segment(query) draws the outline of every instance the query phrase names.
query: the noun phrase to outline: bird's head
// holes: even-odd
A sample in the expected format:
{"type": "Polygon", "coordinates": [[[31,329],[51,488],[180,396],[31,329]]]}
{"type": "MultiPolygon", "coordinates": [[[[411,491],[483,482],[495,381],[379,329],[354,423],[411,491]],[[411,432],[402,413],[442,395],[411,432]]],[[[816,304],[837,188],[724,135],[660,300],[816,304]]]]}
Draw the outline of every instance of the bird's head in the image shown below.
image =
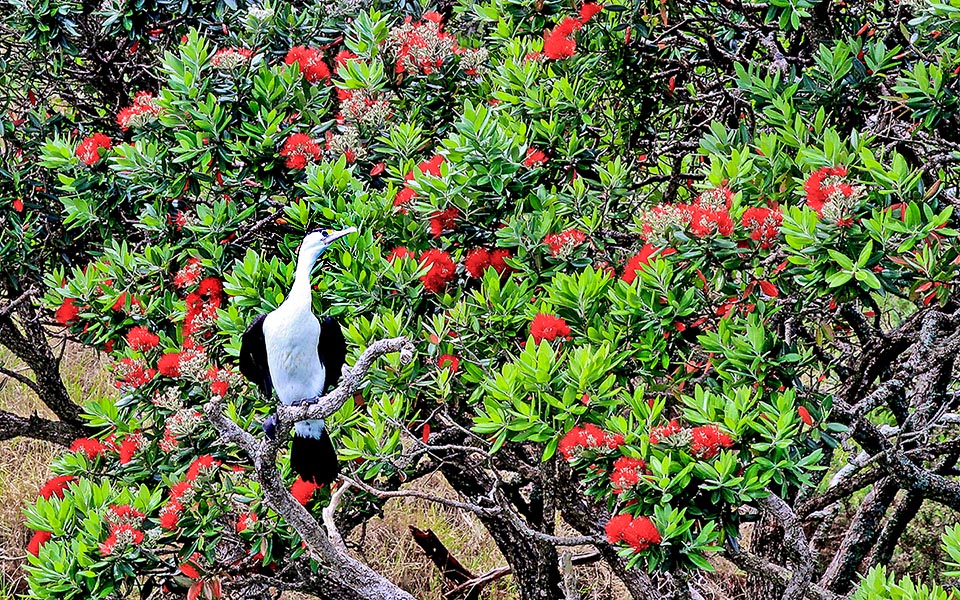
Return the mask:
{"type": "Polygon", "coordinates": [[[300,246],[299,255],[314,261],[336,240],[358,230],[354,227],[350,227],[339,231],[328,229],[317,229],[312,231],[305,236],[300,246]]]}

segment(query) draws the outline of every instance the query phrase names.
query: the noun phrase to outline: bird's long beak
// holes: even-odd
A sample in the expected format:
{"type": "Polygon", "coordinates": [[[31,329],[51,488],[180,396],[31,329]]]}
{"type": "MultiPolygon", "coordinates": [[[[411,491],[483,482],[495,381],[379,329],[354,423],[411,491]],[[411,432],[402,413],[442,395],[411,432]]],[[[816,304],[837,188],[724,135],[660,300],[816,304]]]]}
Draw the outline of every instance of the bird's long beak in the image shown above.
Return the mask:
{"type": "Polygon", "coordinates": [[[336,240],[347,235],[359,231],[354,227],[350,227],[343,230],[332,232],[326,235],[324,239],[324,244],[329,245],[336,240]]]}

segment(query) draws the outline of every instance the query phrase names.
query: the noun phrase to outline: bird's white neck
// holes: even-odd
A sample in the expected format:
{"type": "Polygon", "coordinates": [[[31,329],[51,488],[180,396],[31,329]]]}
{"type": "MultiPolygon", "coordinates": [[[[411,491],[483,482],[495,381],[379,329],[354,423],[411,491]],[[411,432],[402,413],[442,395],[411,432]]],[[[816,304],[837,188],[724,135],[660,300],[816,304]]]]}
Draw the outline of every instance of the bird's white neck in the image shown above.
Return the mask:
{"type": "Polygon", "coordinates": [[[323,249],[317,249],[303,248],[299,254],[295,274],[295,279],[289,295],[288,299],[299,304],[304,303],[310,306],[312,297],[311,282],[311,275],[313,268],[323,249]]]}

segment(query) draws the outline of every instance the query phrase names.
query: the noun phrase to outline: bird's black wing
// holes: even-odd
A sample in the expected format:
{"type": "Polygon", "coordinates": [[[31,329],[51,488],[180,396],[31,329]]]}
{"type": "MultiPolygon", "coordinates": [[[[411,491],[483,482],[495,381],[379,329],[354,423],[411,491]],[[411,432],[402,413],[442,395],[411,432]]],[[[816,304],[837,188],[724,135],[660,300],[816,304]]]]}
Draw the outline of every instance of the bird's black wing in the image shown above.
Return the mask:
{"type": "Polygon", "coordinates": [[[266,315],[264,314],[259,316],[251,323],[242,336],[239,358],[239,369],[246,378],[257,385],[265,398],[269,400],[272,394],[272,383],[270,375],[263,329],[263,325],[266,315]]]}
{"type": "Polygon", "coordinates": [[[322,320],[318,346],[318,353],[321,363],[324,367],[326,376],[324,387],[324,393],[335,387],[341,375],[342,366],[345,362],[347,351],[346,343],[339,322],[332,317],[328,316],[322,320]]]}

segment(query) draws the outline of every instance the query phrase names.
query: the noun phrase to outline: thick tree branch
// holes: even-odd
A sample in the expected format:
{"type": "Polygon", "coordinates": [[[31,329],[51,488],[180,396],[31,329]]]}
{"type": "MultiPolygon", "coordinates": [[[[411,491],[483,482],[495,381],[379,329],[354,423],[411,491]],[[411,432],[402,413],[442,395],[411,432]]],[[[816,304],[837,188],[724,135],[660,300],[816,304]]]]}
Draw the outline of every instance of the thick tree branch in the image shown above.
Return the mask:
{"type": "Polygon", "coordinates": [[[7,411],[0,411],[0,441],[20,437],[26,437],[55,443],[68,448],[76,438],[85,436],[88,432],[83,428],[71,423],[60,421],[54,421],[42,418],[35,414],[28,417],[23,417],[7,411]]]}
{"type": "Polygon", "coordinates": [[[802,600],[810,586],[812,578],[814,565],[814,558],[798,518],[789,505],[776,495],[772,494],[759,501],[762,508],[775,517],[783,528],[785,546],[794,558],[794,565],[795,569],[787,584],[786,589],[782,597],[783,600],[802,600]]]}

